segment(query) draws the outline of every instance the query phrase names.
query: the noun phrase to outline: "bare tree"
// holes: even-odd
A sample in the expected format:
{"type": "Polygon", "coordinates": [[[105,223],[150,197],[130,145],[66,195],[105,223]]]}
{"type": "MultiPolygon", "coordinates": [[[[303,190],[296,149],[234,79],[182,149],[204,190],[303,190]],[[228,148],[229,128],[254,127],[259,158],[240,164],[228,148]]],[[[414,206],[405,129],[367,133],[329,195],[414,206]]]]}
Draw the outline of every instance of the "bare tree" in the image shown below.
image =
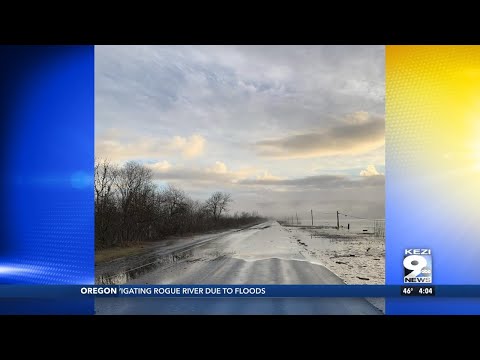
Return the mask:
{"type": "Polygon", "coordinates": [[[163,219],[162,226],[162,230],[168,234],[180,233],[184,233],[188,227],[189,217],[191,210],[191,200],[184,191],[172,185],[169,185],[161,191],[159,196],[162,209],[163,219]]]}
{"type": "Polygon", "coordinates": [[[161,194],[162,203],[166,206],[169,217],[172,217],[181,212],[184,211],[187,204],[187,197],[184,191],[172,185],[168,185],[168,186],[161,194]]]}
{"type": "Polygon", "coordinates": [[[116,166],[112,165],[107,159],[101,159],[95,158],[94,181],[95,199],[100,202],[105,198],[109,196],[112,192],[112,188],[116,172],[117,171],[116,166]]]}
{"type": "Polygon", "coordinates": [[[152,170],[138,163],[129,160],[119,171],[118,174],[115,178],[115,184],[120,195],[120,199],[123,207],[127,205],[132,201],[133,197],[141,191],[143,187],[151,183],[153,176],[152,170]]]}
{"type": "Polygon", "coordinates": [[[95,181],[94,185],[95,199],[95,224],[96,248],[105,248],[115,246],[126,246],[135,242],[160,239],[172,235],[207,231],[217,229],[232,228],[257,223],[263,220],[258,214],[244,212],[233,216],[226,216],[229,204],[233,201],[230,194],[221,192],[214,192],[206,202],[194,200],[178,187],[171,185],[159,190],[154,183],[152,170],[138,162],[128,162],[121,167],[102,159],[96,159],[95,166],[95,181]]]}
{"type": "Polygon", "coordinates": [[[233,201],[230,194],[222,192],[216,192],[211,195],[211,197],[206,201],[205,206],[208,212],[211,214],[215,221],[218,221],[222,213],[228,212],[228,208],[229,204],[233,201]]]}
{"type": "Polygon", "coordinates": [[[97,247],[103,247],[111,245],[115,241],[115,236],[113,235],[114,229],[116,212],[113,186],[118,168],[105,159],[95,159],[94,178],[95,213],[95,239],[97,247]]]}
{"type": "Polygon", "coordinates": [[[118,194],[118,200],[122,216],[122,223],[121,242],[131,242],[137,235],[134,231],[138,224],[139,209],[141,208],[140,200],[147,189],[152,188],[152,182],[153,174],[152,170],[137,162],[129,161],[118,172],[118,174],[115,178],[115,183],[118,194]]]}

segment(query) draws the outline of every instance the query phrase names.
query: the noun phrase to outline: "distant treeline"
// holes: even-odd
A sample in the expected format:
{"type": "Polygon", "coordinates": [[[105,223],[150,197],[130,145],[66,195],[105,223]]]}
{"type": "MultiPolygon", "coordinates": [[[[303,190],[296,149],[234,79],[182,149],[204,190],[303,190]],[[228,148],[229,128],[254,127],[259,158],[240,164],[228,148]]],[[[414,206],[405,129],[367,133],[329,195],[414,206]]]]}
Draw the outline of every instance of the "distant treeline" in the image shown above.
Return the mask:
{"type": "Polygon", "coordinates": [[[153,182],[153,174],[151,169],[137,162],[131,161],[120,167],[105,160],[96,159],[95,166],[95,242],[97,249],[106,248],[114,246],[123,246],[142,241],[159,240],[168,236],[199,232],[236,227],[264,220],[256,213],[241,212],[241,214],[227,215],[229,204],[233,201],[230,194],[221,192],[215,192],[204,202],[196,201],[190,198],[183,190],[170,185],[165,188],[158,188],[153,182]]]}

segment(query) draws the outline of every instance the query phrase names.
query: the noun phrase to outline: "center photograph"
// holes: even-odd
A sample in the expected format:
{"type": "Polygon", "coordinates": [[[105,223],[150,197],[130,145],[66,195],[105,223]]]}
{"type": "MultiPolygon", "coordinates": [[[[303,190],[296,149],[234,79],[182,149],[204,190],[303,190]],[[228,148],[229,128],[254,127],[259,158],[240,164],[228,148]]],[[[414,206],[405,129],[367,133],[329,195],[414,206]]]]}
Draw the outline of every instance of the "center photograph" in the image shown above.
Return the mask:
{"type": "MultiPolygon", "coordinates": [[[[149,46],[104,46],[95,46],[95,284],[169,284],[293,284],[385,284],[385,46],[249,46],[245,45],[149,46]]],[[[96,302],[96,313],[260,313],[267,300],[272,312],[320,314],[384,314],[384,299],[343,298],[299,299],[250,299],[257,304],[251,307],[242,299],[215,299],[218,306],[213,307],[212,299],[132,299],[99,298],[96,302]]]]}

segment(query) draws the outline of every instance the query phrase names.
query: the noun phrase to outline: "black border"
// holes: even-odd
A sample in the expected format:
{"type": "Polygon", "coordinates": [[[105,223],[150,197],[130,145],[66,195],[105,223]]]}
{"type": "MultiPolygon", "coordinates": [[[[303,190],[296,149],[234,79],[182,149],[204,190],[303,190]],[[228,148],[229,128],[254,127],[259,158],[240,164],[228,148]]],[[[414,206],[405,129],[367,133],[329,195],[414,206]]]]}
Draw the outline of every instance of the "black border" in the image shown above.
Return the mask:
{"type": "Polygon", "coordinates": [[[418,4],[391,4],[383,14],[384,4],[378,4],[370,8],[363,4],[340,2],[335,4],[320,3],[316,6],[283,6],[279,3],[261,8],[258,4],[242,7],[237,4],[226,5],[219,4],[209,7],[202,3],[197,6],[185,3],[175,10],[162,3],[160,7],[149,5],[123,7],[119,4],[101,9],[76,9],[63,16],[56,12],[47,17],[41,13],[26,21],[14,23],[0,22],[0,43],[13,44],[198,44],[378,44],[480,44],[480,34],[476,12],[463,9],[461,13],[449,5],[446,16],[441,17],[441,4],[422,12],[418,4]]]}
{"type": "Polygon", "coordinates": [[[44,339],[55,347],[60,337],[65,337],[76,346],[80,346],[80,356],[89,356],[96,351],[89,344],[97,344],[108,349],[124,349],[128,354],[134,349],[139,352],[150,351],[159,354],[171,354],[176,357],[188,351],[209,356],[218,355],[226,341],[238,345],[229,351],[242,356],[262,355],[257,349],[270,356],[275,351],[282,353],[292,350],[296,353],[330,354],[329,349],[340,356],[349,350],[367,355],[382,354],[385,344],[390,343],[396,346],[387,349],[414,356],[407,351],[414,351],[417,355],[423,353],[430,354],[437,344],[454,344],[457,336],[461,341],[458,345],[462,348],[467,345],[464,336],[470,334],[470,324],[478,323],[480,316],[424,316],[395,315],[375,316],[350,315],[304,316],[227,316],[223,315],[213,316],[170,316],[37,316],[13,315],[0,317],[2,328],[8,331],[10,335],[18,338],[19,334],[9,329],[21,329],[21,339],[31,337],[42,344],[44,339]],[[181,345],[174,348],[170,339],[181,345]],[[337,341],[342,347],[333,347],[337,341]],[[199,343],[200,348],[194,346],[193,342],[199,343]],[[447,343],[440,342],[444,336],[447,343]],[[418,332],[428,335],[421,337],[418,332]]]}
{"type": "MultiPolygon", "coordinates": [[[[429,323],[429,331],[435,332],[434,325],[451,326],[459,325],[461,322],[471,320],[478,322],[480,315],[353,315],[0,315],[0,321],[6,325],[27,323],[33,321],[38,324],[48,322],[53,325],[64,325],[69,326],[103,324],[108,324],[113,327],[117,326],[150,325],[162,323],[162,327],[175,324],[177,326],[198,324],[208,321],[212,324],[234,326],[246,325],[250,326],[256,322],[268,323],[274,325],[293,325],[297,323],[312,324],[321,323],[324,330],[331,325],[363,325],[388,324],[402,326],[411,326],[413,321],[424,321],[429,323]]],[[[252,326],[251,331],[263,331],[252,326]]],[[[442,331],[446,329],[437,329],[442,331]]]]}

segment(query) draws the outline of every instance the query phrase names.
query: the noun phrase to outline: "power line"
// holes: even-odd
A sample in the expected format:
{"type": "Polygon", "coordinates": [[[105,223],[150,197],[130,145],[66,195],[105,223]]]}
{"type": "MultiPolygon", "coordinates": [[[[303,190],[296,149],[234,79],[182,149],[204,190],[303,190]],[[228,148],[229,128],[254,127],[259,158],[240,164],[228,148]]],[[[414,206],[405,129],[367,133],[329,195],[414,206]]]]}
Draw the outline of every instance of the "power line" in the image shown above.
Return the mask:
{"type": "MultiPolygon", "coordinates": [[[[350,217],[358,219],[369,220],[377,220],[375,219],[368,218],[355,216],[353,215],[347,214],[340,212],[339,213],[339,214],[350,217]]],[[[336,212],[323,212],[315,211],[316,214],[334,215],[336,215],[336,212]]]]}
{"type": "Polygon", "coordinates": [[[375,219],[360,217],[347,214],[341,213],[339,211],[339,214],[350,217],[358,219],[369,220],[374,221],[375,219]]]}

